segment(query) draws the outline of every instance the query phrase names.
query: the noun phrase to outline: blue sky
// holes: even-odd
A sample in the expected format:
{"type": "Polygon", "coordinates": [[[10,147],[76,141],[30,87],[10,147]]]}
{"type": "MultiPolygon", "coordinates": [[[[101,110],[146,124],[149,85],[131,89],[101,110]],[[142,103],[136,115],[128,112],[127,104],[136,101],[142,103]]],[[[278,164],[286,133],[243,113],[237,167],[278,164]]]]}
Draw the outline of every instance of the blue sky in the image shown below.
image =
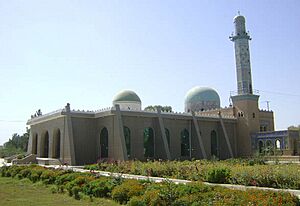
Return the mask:
{"type": "Polygon", "coordinates": [[[114,94],[123,89],[133,89],[141,98],[143,106],[158,104],[172,106],[175,111],[183,111],[185,93],[194,86],[211,86],[219,92],[222,107],[229,105],[230,91],[236,90],[236,77],[233,44],[228,38],[233,30],[233,18],[239,10],[246,18],[246,25],[253,39],[250,43],[252,74],[254,88],[260,91],[260,107],[266,109],[266,101],[270,101],[270,107],[275,113],[276,129],[284,129],[291,125],[300,125],[299,61],[300,57],[300,0],[274,1],[264,0],[238,1],[234,0],[210,1],[139,0],[73,1],[59,0],[43,1],[23,0],[8,1],[0,0],[0,144],[5,143],[12,134],[25,132],[26,122],[36,110],[41,109],[45,113],[62,108],[69,102],[73,109],[94,110],[111,106],[114,94]]]}

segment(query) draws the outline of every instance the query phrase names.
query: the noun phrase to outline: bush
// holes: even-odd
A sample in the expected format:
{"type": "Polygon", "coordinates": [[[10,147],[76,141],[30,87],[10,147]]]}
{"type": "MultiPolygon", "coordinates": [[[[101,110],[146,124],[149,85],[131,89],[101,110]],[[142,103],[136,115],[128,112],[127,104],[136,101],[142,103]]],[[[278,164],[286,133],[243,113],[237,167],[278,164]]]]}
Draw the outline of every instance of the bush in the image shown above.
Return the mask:
{"type": "Polygon", "coordinates": [[[142,185],[136,180],[125,180],[122,184],[115,187],[112,191],[112,197],[113,199],[121,204],[125,204],[129,201],[131,197],[135,196],[139,196],[143,193],[144,189],[143,185],[142,185]]]}
{"type": "Polygon", "coordinates": [[[30,177],[31,173],[31,169],[27,168],[24,169],[20,171],[20,175],[24,178],[30,177]]]}
{"type": "Polygon", "coordinates": [[[31,171],[31,176],[30,174],[29,178],[32,182],[36,182],[40,180],[40,177],[42,174],[46,169],[45,169],[41,167],[35,167],[37,168],[33,168],[31,171]]]}
{"type": "Polygon", "coordinates": [[[64,174],[57,177],[55,181],[55,184],[58,185],[65,185],[69,182],[72,181],[80,175],[79,173],[69,172],[68,170],[68,172],[64,174]]]}
{"type": "Polygon", "coordinates": [[[82,189],[85,188],[85,184],[89,184],[90,180],[91,181],[95,179],[91,176],[86,174],[80,174],[80,175],[75,178],[75,179],[71,181],[66,184],[66,188],[68,192],[69,196],[74,196],[75,199],[79,198],[79,191],[80,193],[82,189]]]}
{"type": "Polygon", "coordinates": [[[227,168],[217,168],[210,170],[207,174],[207,178],[208,182],[215,183],[228,183],[228,181],[230,178],[230,170],[227,168]]]}
{"type": "Polygon", "coordinates": [[[127,205],[132,206],[147,206],[146,202],[142,199],[143,198],[139,196],[135,196],[131,198],[127,205]]]}
{"type": "Polygon", "coordinates": [[[110,197],[111,195],[112,189],[114,188],[115,184],[114,184],[112,179],[111,178],[99,177],[101,178],[92,181],[86,184],[83,189],[83,192],[87,195],[91,197],[91,196],[100,197],[110,197]]]}
{"type": "Polygon", "coordinates": [[[79,193],[81,190],[79,186],[75,186],[73,187],[72,188],[72,194],[73,194],[75,199],[78,200],[80,199],[80,197],[79,193]]]}
{"type": "Polygon", "coordinates": [[[150,189],[147,189],[142,197],[141,197],[146,204],[149,205],[162,205],[160,206],[166,205],[165,201],[161,198],[160,194],[160,190],[158,189],[148,188],[150,189]]]}
{"type": "Polygon", "coordinates": [[[40,178],[43,182],[45,184],[53,184],[55,182],[56,178],[56,173],[54,171],[50,170],[46,170],[41,174],[40,178]]]}

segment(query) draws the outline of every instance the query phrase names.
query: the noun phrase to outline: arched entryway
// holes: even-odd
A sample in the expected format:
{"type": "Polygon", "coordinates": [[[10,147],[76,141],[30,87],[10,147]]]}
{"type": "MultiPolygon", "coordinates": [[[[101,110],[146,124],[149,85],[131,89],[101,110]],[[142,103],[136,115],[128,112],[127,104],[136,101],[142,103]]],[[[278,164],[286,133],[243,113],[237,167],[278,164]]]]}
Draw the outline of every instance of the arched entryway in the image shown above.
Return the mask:
{"type": "Polygon", "coordinates": [[[169,129],[165,128],[165,133],[168,145],[168,146],[170,150],[170,133],[169,129]]]}
{"type": "Polygon", "coordinates": [[[42,145],[42,149],[41,147],[42,150],[41,157],[48,158],[49,156],[48,157],[49,153],[49,134],[47,130],[43,135],[42,138],[42,143],[41,141],[42,145]]]}
{"type": "Polygon", "coordinates": [[[189,148],[190,149],[189,133],[187,129],[185,129],[181,131],[181,156],[186,156],[184,157],[190,156],[189,148]]]}
{"type": "Polygon", "coordinates": [[[143,133],[144,141],[144,157],[147,158],[153,158],[154,156],[154,133],[153,129],[149,127],[150,128],[145,128],[143,133]]]}
{"type": "Polygon", "coordinates": [[[108,131],[106,127],[105,127],[101,130],[100,135],[100,158],[108,158],[108,131]]]}
{"type": "Polygon", "coordinates": [[[53,136],[53,158],[60,158],[61,156],[61,133],[59,129],[58,129],[54,131],[53,136]]]}
{"type": "Polygon", "coordinates": [[[293,155],[298,155],[299,151],[298,150],[298,143],[297,139],[293,139],[293,155]]]}
{"type": "Polygon", "coordinates": [[[264,151],[264,145],[263,141],[260,140],[258,143],[258,147],[259,153],[263,153],[264,151]]]}
{"type": "Polygon", "coordinates": [[[37,150],[38,146],[37,148],[38,142],[38,134],[34,134],[32,137],[32,154],[37,154],[37,150]]]}
{"type": "Polygon", "coordinates": [[[214,157],[219,158],[219,143],[217,134],[215,130],[211,131],[211,156],[214,157]]]}
{"type": "Polygon", "coordinates": [[[127,152],[127,156],[130,157],[131,153],[131,138],[130,129],[128,127],[124,126],[123,130],[124,130],[125,145],[126,145],[127,152]]]}

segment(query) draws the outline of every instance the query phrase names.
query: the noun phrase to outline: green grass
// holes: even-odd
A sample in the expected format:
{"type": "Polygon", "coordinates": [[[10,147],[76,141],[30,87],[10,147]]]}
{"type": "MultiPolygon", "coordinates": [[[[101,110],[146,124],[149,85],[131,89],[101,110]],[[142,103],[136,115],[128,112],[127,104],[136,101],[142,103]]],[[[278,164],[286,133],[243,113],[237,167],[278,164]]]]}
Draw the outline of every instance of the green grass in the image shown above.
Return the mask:
{"type": "Polygon", "coordinates": [[[45,206],[50,205],[61,206],[59,205],[68,206],[84,206],[88,205],[91,206],[95,205],[108,206],[117,206],[118,204],[114,201],[101,198],[93,198],[92,203],[88,197],[78,200],[73,199],[75,198],[70,197],[66,194],[52,194],[49,187],[47,187],[40,182],[32,184],[30,180],[26,179],[19,180],[14,178],[8,177],[0,177],[0,205],[11,206],[38,206],[42,205],[45,206]]]}

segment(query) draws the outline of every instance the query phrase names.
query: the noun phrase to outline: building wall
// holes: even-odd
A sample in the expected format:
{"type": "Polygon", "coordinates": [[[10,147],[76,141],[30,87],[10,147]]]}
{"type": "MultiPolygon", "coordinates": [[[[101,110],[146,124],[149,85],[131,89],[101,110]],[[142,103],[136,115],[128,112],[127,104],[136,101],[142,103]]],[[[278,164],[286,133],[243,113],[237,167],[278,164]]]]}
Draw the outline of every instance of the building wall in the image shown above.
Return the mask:
{"type": "Polygon", "coordinates": [[[260,110],[259,112],[259,116],[260,130],[261,132],[266,131],[274,131],[274,119],[273,112],[271,111],[260,110]]]}
{"type": "Polygon", "coordinates": [[[40,157],[44,156],[46,157],[50,157],[50,158],[54,156],[54,148],[55,150],[54,142],[54,138],[58,129],[60,132],[60,147],[61,149],[60,154],[60,158],[59,158],[62,162],[67,161],[69,161],[70,157],[70,146],[67,144],[65,144],[67,138],[65,132],[66,134],[65,122],[65,118],[62,116],[58,117],[49,121],[44,121],[38,124],[35,124],[31,125],[30,135],[28,149],[28,153],[31,154],[35,153],[34,148],[35,146],[34,139],[37,135],[37,156],[40,157]],[[48,133],[49,139],[49,151],[47,155],[43,153],[43,149],[45,145],[45,137],[46,133],[48,133]]]}
{"type": "Polygon", "coordinates": [[[96,120],[91,118],[75,117],[71,117],[73,131],[74,141],[74,147],[76,159],[76,164],[82,165],[87,164],[94,163],[97,161],[96,146],[96,120]]]}
{"type": "MultiPolygon", "coordinates": [[[[38,135],[38,149],[37,156],[41,158],[44,145],[42,144],[46,131],[49,135],[49,153],[46,157],[54,157],[52,152],[56,149],[53,144],[55,131],[59,130],[61,138],[60,143],[60,159],[62,163],[81,165],[94,163],[102,159],[101,155],[100,136],[102,129],[106,128],[108,132],[108,159],[115,160],[120,160],[124,159],[122,148],[121,133],[120,128],[127,127],[130,129],[131,139],[131,154],[129,159],[147,160],[144,156],[144,130],[147,128],[152,128],[154,133],[154,148],[155,152],[153,158],[158,159],[167,159],[167,153],[164,146],[161,128],[159,122],[159,115],[156,113],[126,111],[128,112],[121,112],[122,116],[122,123],[119,122],[116,114],[112,113],[95,118],[90,115],[80,115],[71,112],[53,119],[45,120],[31,125],[31,136],[29,142],[29,146],[28,153],[33,153],[33,136],[38,135]]],[[[187,159],[194,158],[199,159],[203,158],[199,140],[196,131],[192,116],[171,114],[162,114],[163,126],[169,130],[170,134],[170,149],[171,159],[187,159]],[[185,156],[181,156],[181,132],[185,129],[188,131],[190,139],[189,155],[185,156]]],[[[206,154],[207,158],[211,158],[211,132],[216,131],[219,141],[219,158],[224,159],[230,157],[228,146],[226,142],[224,133],[219,118],[201,117],[196,117],[206,154]]],[[[235,131],[236,123],[235,119],[228,120],[224,119],[226,129],[232,149],[236,154],[235,144],[236,146],[236,135],[235,131]]]]}

